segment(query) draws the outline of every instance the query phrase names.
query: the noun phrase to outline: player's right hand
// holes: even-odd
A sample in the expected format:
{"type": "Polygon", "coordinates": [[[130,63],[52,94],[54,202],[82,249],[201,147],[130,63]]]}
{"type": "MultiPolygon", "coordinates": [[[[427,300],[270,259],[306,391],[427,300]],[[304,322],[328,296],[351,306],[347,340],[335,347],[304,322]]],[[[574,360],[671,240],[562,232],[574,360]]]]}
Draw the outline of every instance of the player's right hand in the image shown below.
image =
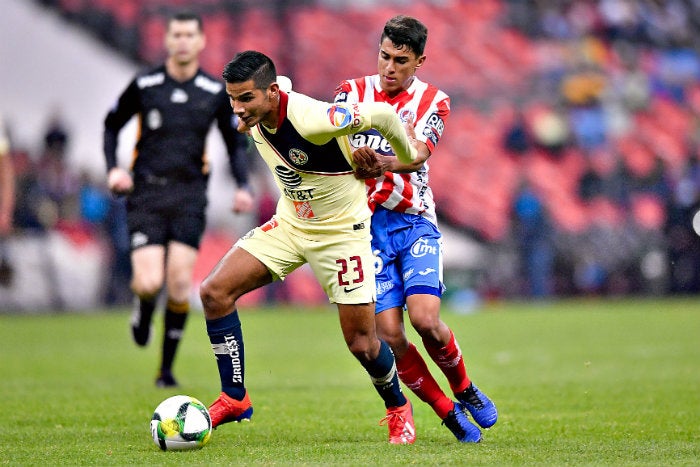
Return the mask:
{"type": "Polygon", "coordinates": [[[359,179],[365,179],[378,177],[388,170],[387,163],[387,156],[384,156],[378,153],[373,149],[367,146],[363,146],[355,150],[352,155],[353,160],[356,166],[355,173],[355,177],[359,179]]]}
{"type": "Polygon", "coordinates": [[[108,174],[108,187],[111,192],[117,195],[121,195],[129,193],[133,190],[133,179],[127,171],[119,167],[115,167],[110,170],[108,174]]]}

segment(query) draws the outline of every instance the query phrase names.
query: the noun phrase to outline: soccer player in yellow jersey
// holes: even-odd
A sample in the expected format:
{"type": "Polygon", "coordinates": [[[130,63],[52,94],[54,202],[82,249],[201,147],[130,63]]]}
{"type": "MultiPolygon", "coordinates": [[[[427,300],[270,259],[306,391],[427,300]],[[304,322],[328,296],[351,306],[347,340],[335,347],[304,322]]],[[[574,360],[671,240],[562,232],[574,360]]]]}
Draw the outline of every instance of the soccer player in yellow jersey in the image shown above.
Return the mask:
{"type": "Polygon", "coordinates": [[[416,157],[415,141],[410,139],[393,109],[386,103],[335,104],[318,101],[298,93],[280,90],[274,64],[267,56],[253,50],[238,54],[224,69],[223,75],[233,112],[239,119],[238,132],[249,132],[261,156],[270,169],[281,193],[275,214],[269,221],[246,234],[226,254],[201,285],[200,290],[209,338],[216,358],[221,381],[221,395],[209,408],[213,426],[250,419],[253,409],[244,381],[244,350],[241,324],[236,307],[236,300],[246,293],[284,277],[303,264],[308,263],[331,301],[337,305],[341,328],[348,348],[364,367],[385,404],[390,444],[412,444],[415,438],[411,404],[402,392],[399,384],[394,357],[388,345],[377,337],[374,318],[375,303],[374,259],[370,244],[370,211],[367,205],[364,182],[355,178],[352,149],[347,135],[374,128],[386,138],[398,159],[408,163],[416,157]]]}

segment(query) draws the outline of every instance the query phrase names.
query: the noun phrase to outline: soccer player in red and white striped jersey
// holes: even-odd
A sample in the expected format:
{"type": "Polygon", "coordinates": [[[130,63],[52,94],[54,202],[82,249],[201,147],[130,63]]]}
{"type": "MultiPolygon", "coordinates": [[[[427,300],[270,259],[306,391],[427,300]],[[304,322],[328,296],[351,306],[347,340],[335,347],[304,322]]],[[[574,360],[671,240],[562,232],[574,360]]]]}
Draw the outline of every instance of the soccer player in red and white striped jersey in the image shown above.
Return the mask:
{"type": "Polygon", "coordinates": [[[425,63],[424,49],[427,39],[427,28],[415,18],[401,15],[391,19],[385,24],[380,41],[377,74],[342,82],[335,91],[335,102],[385,102],[392,105],[412,136],[419,140],[418,157],[409,164],[401,163],[393,154],[390,146],[380,134],[372,130],[352,135],[351,141],[356,150],[352,156],[360,168],[356,172],[358,177],[365,178],[370,207],[373,212],[371,227],[373,249],[377,259],[376,284],[377,288],[376,323],[379,336],[388,342],[395,355],[400,379],[422,400],[429,404],[460,442],[478,442],[481,438],[480,429],[468,419],[469,413],[481,428],[491,427],[497,420],[496,406],[469,379],[460,348],[451,329],[439,317],[441,298],[444,288],[442,277],[442,236],[438,229],[435,206],[428,176],[428,159],[437,147],[450,111],[450,100],[447,94],[436,87],[419,79],[414,73],[425,63]],[[431,374],[422,356],[406,336],[403,324],[404,307],[430,356],[446,376],[456,401],[447,396],[431,374]]]}

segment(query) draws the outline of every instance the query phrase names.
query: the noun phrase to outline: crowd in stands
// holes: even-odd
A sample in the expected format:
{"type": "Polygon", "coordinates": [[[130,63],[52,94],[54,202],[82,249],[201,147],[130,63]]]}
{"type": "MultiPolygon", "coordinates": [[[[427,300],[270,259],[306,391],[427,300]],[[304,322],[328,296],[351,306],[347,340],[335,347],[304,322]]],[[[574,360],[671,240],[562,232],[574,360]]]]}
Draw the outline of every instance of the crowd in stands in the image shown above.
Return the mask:
{"type": "MultiPolygon", "coordinates": [[[[101,300],[107,305],[121,305],[130,300],[129,284],[130,278],[129,248],[123,201],[112,197],[107,191],[104,180],[96,180],[68,164],[67,154],[70,144],[70,131],[65,123],[59,110],[55,110],[48,117],[43,140],[38,153],[34,154],[22,147],[12,146],[10,154],[14,170],[15,184],[15,205],[12,228],[15,234],[37,238],[48,238],[49,233],[57,233],[79,249],[83,245],[96,246],[104,250],[105,264],[109,270],[105,272],[106,281],[101,300]]],[[[62,309],[61,292],[53,289],[49,301],[55,309],[62,309]]],[[[24,259],[17,251],[7,256],[11,267],[17,267],[24,259]]],[[[44,273],[51,276],[56,272],[53,267],[46,267],[44,273]]],[[[54,283],[58,278],[47,277],[48,283],[54,283]]],[[[13,286],[12,280],[5,287],[13,286]]]]}
{"type": "Polygon", "coordinates": [[[75,23],[92,28],[96,36],[140,63],[155,63],[160,57],[164,15],[174,7],[196,8],[204,16],[208,45],[201,64],[215,74],[238,51],[251,48],[270,54],[301,91],[327,101],[341,78],[364,75],[374,64],[377,38],[365,33],[378,30],[389,16],[401,12],[423,19],[430,31],[428,61],[419,74],[442,88],[452,97],[452,112],[442,144],[430,162],[433,188],[441,221],[479,240],[497,256],[512,252],[517,260],[491,262],[473,286],[493,296],[538,296],[585,294],[700,293],[700,248],[691,223],[700,201],[700,54],[700,3],[689,0],[502,0],[414,2],[379,1],[352,7],[343,2],[190,0],[186,2],[158,0],[40,0],[75,23]]]}

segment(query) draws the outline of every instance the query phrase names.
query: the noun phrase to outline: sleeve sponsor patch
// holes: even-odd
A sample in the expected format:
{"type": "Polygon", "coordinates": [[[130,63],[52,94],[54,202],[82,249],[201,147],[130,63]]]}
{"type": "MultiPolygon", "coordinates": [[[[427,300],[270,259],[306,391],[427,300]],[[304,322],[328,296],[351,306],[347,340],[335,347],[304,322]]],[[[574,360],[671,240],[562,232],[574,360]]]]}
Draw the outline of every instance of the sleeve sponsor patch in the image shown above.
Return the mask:
{"type": "Polygon", "coordinates": [[[344,128],[350,125],[353,127],[359,127],[361,122],[359,116],[359,108],[356,103],[351,105],[345,104],[340,104],[336,103],[330,107],[327,112],[331,124],[337,128],[344,128]]]}
{"type": "Polygon", "coordinates": [[[435,112],[429,116],[426,125],[423,131],[423,135],[427,137],[431,141],[433,145],[437,145],[437,143],[441,136],[444,129],[444,122],[435,112]]]}
{"type": "Polygon", "coordinates": [[[342,128],[346,127],[350,124],[352,120],[352,116],[350,110],[346,106],[340,105],[332,105],[328,110],[328,116],[330,121],[332,125],[338,128],[342,128]]]}

